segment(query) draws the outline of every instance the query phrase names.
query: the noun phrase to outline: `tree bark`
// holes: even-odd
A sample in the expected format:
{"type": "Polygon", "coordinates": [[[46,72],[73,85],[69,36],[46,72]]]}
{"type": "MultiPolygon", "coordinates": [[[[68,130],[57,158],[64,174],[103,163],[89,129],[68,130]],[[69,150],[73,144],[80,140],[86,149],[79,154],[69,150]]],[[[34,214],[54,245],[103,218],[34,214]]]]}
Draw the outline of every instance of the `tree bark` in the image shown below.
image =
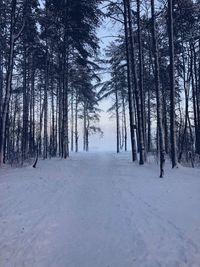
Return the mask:
{"type": "Polygon", "coordinates": [[[174,42],[173,23],[173,0],[168,0],[169,26],[169,43],[170,63],[170,111],[170,131],[171,151],[171,156],[172,168],[176,167],[177,165],[177,160],[176,141],[176,130],[175,115],[176,117],[175,108],[175,78],[174,59],[174,42]]]}
{"type": "Polygon", "coordinates": [[[137,72],[136,68],[135,49],[134,38],[133,34],[132,21],[131,11],[130,0],[126,0],[127,2],[128,26],[129,25],[130,49],[131,63],[132,74],[133,78],[134,90],[136,103],[137,113],[138,134],[138,138],[139,144],[138,143],[140,157],[139,158],[139,164],[142,165],[143,165],[145,160],[144,149],[144,135],[142,129],[142,113],[140,100],[140,96],[138,84],[137,72]]]}
{"type": "Polygon", "coordinates": [[[155,80],[156,92],[157,112],[157,124],[159,145],[160,159],[160,178],[162,178],[164,174],[165,152],[164,147],[164,140],[162,116],[162,109],[161,98],[162,100],[160,85],[159,57],[158,46],[157,42],[156,29],[155,10],[155,5],[154,0],[151,0],[151,4],[152,22],[152,31],[153,43],[155,71],[155,80]]]}
{"type": "Polygon", "coordinates": [[[132,154],[132,160],[135,161],[137,160],[137,152],[135,136],[135,129],[134,111],[133,94],[131,82],[130,60],[129,45],[128,31],[127,18],[127,5],[126,0],[123,0],[124,6],[124,28],[125,32],[126,50],[127,69],[127,75],[128,91],[128,95],[129,111],[130,129],[131,142],[132,154]]]}

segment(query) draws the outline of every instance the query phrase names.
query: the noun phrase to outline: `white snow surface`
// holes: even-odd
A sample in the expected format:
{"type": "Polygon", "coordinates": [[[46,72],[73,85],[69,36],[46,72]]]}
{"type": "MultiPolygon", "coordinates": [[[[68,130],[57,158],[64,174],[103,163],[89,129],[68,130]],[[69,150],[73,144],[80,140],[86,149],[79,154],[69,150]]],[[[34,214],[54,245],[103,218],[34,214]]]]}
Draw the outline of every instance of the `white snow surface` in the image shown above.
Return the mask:
{"type": "Polygon", "coordinates": [[[36,169],[29,167],[14,169],[0,169],[0,267],[161,267],[200,267],[200,170],[181,167],[171,171],[170,166],[166,166],[166,175],[164,179],[158,178],[158,166],[152,161],[141,167],[131,162],[130,153],[118,154],[100,153],[83,153],[73,154],[69,160],[53,159],[44,161],[40,160],[36,169]]]}

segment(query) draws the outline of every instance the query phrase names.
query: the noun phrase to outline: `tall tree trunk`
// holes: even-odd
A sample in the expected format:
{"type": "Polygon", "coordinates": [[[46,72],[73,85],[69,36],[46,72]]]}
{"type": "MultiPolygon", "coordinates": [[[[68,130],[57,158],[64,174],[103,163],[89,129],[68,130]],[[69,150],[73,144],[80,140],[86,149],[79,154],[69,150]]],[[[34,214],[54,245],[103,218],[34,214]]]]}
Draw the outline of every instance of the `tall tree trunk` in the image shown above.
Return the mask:
{"type": "Polygon", "coordinates": [[[86,104],[84,100],[83,107],[83,150],[86,151],[86,104]]]}
{"type": "Polygon", "coordinates": [[[150,152],[152,147],[151,132],[151,100],[150,91],[150,87],[148,87],[148,100],[147,104],[148,108],[147,115],[147,151],[150,152]]]}
{"type": "Polygon", "coordinates": [[[197,112],[197,97],[196,88],[194,80],[193,66],[194,62],[194,58],[193,54],[194,50],[192,49],[192,45],[190,46],[191,54],[191,60],[190,65],[191,71],[190,69],[191,74],[192,86],[192,96],[193,108],[194,120],[195,140],[195,149],[197,152],[198,144],[198,124],[197,115],[198,117],[197,112]]]}
{"type": "Polygon", "coordinates": [[[74,149],[74,92],[72,88],[71,97],[71,150],[73,153],[74,149]]]}
{"type": "Polygon", "coordinates": [[[23,165],[23,161],[27,158],[27,148],[28,122],[28,98],[27,81],[27,53],[26,44],[24,44],[24,50],[23,67],[23,121],[22,138],[22,163],[23,165]]]}
{"type": "Polygon", "coordinates": [[[78,152],[78,94],[76,90],[75,105],[75,152],[78,152]]]}
{"type": "Polygon", "coordinates": [[[63,89],[64,99],[63,114],[64,132],[63,139],[64,137],[63,143],[64,157],[65,159],[69,157],[69,147],[68,122],[68,86],[69,80],[68,82],[69,76],[69,47],[68,24],[68,14],[69,10],[68,4],[68,0],[65,0],[65,6],[64,4],[65,12],[65,16],[64,35],[64,50],[63,61],[64,59],[63,66],[63,89]]]}
{"type": "Polygon", "coordinates": [[[124,130],[124,148],[126,152],[127,150],[127,129],[126,114],[126,109],[124,96],[123,95],[122,102],[123,116],[124,130]]]}
{"type": "Polygon", "coordinates": [[[55,123],[55,112],[54,97],[53,82],[52,80],[51,85],[52,83],[51,88],[51,102],[52,118],[52,128],[51,126],[52,130],[51,132],[52,140],[52,150],[51,148],[52,152],[51,154],[54,158],[56,155],[56,136],[55,132],[56,134],[55,123]]]}
{"type": "MultiPolygon", "coordinates": [[[[63,91],[62,80],[61,78],[63,77],[59,77],[58,91],[59,95],[58,103],[59,109],[58,107],[59,112],[57,113],[59,113],[58,124],[58,128],[59,144],[59,156],[62,157],[63,157],[63,107],[62,109],[63,103],[63,91]]],[[[62,64],[60,61],[60,65],[62,64]]],[[[62,72],[62,70],[59,71],[62,72]]]]}
{"type": "Polygon", "coordinates": [[[132,160],[135,161],[137,160],[137,152],[135,136],[135,126],[134,111],[133,94],[131,80],[130,62],[129,43],[128,33],[127,16],[127,5],[126,0],[123,0],[124,6],[124,28],[125,32],[126,50],[127,69],[127,74],[128,92],[128,97],[129,111],[130,129],[131,142],[132,154],[132,160]]]}
{"type": "MultiPolygon", "coordinates": [[[[49,77],[49,61],[48,56],[49,58],[48,51],[48,50],[46,52],[46,56],[45,73],[45,78],[44,95],[44,134],[43,139],[44,137],[43,148],[43,158],[46,159],[47,159],[48,155],[48,130],[47,132],[48,124],[48,95],[49,77]]],[[[49,48],[46,48],[47,50],[49,48]]]]}
{"type": "Polygon", "coordinates": [[[165,152],[164,147],[164,140],[162,116],[162,105],[161,100],[162,98],[160,86],[160,80],[159,61],[159,56],[157,40],[156,31],[155,9],[155,5],[154,0],[151,0],[151,4],[152,22],[152,31],[153,43],[155,71],[155,80],[156,92],[157,112],[157,124],[159,145],[160,159],[160,177],[162,178],[164,174],[165,152]]]}
{"type": "MultiPolygon", "coordinates": [[[[197,55],[194,44],[193,42],[191,45],[191,59],[193,62],[191,63],[192,65],[191,73],[193,81],[192,89],[193,93],[193,100],[194,118],[196,142],[195,146],[196,148],[196,153],[200,155],[200,50],[199,53],[199,69],[197,72],[197,55]],[[198,73],[199,70],[199,75],[198,73]]],[[[199,51],[200,49],[200,39],[199,41],[199,51]]]]}
{"type": "Polygon", "coordinates": [[[137,72],[136,68],[135,49],[134,39],[133,34],[132,21],[131,8],[130,4],[130,0],[126,0],[127,6],[127,15],[129,28],[130,46],[131,66],[132,71],[135,96],[137,112],[138,135],[139,143],[138,148],[139,146],[139,152],[140,156],[139,159],[139,163],[140,165],[144,164],[145,159],[144,142],[144,137],[142,123],[142,113],[140,99],[140,94],[138,84],[137,72]]]}
{"type": "Polygon", "coordinates": [[[142,137],[144,144],[144,150],[146,150],[145,145],[146,141],[145,131],[145,111],[144,94],[144,83],[143,78],[144,80],[143,62],[142,44],[141,35],[141,30],[140,13],[140,1],[142,0],[137,0],[137,16],[138,34],[138,40],[139,58],[139,91],[141,111],[141,117],[142,131],[143,137],[142,137]]]}
{"type": "Polygon", "coordinates": [[[86,114],[86,125],[85,134],[85,138],[86,152],[90,151],[89,150],[89,119],[87,111],[86,114]]]}
{"type": "MultiPolygon", "coordinates": [[[[43,142],[43,159],[47,159],[48,155],[48,116],[48,98],[49,80],[49,70],[50,60],[48,38],[47,31],[47,27],[46,25],[45,34],[45,56],[45,75],[44,94],[44,123],[43,142]]],[[[46,13],[46,18],[48,18],[49,10],[49,1],[46,1],[45,11],[46,13]]]]}
{"type": "Polygon", "coordinates": [[[35,72],[34,55],[34,51],[31,56],[31,89],[30,106],[30,143],[29,141],[30,145],[31,156],[35,155],[35,72]]]}
{"type": "Polygon", "coordinates": [[[165,151],[167,155],[169,152],[169,135],[168,124],[168,120],[167,103],[167,99],[168,101],[166,91],[163,85],[162,88],[162,95],[163,111],[163,121],[164,135],[165,151]]]}
{"type": "Polygon", "coordinates": [[[173,169],[176,165],[177,167],[177,160],[176,141],[176,130],[175,115],[176,117],[175,110],[175,78],[174,59],[174,42],[173,23],[173,0],[168,0],[168,4],[169,22],[169,43],[170,63],[170,111],[170,131],[171,151],[171,155],[172,167],[173,169]]]}
{"type": "Polygon", "coordinates": [[[117,147],[117,153],[121,152],[120,151],[120,133],[119,118],[119,105],[118,96],[118,92],[116,88],[115,92],[115,96],[116,112],[116,139],[117,143],[116,141],[117,147]]]}

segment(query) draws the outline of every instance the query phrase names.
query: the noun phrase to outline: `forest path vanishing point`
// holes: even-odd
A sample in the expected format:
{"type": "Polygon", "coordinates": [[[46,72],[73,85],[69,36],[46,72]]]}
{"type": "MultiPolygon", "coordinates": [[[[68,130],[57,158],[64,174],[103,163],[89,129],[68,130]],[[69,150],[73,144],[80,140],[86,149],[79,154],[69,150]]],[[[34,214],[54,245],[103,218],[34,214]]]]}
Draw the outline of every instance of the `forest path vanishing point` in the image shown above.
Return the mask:
{"type": "Polygon", "coordinates": [[[113,153],[102,153],[86,153],[72,154],[71,158],[67,160],[54,159],[45,161],[39,161],[36,169],[29,167],[18,169],[2,169],[0,175],[0,267],[7,267],[156,267],[160,266],[165,267],[200,267],[200,210],[198,206],[200,202],[200,182],[198,178],[200,171],[181,167],[179,170],[168,170],[170,176],[163,179],[156,178],[155,164],[150,163],[141,167],[131,163],[130,154],[122,153],[119,157],[113,153]]]}

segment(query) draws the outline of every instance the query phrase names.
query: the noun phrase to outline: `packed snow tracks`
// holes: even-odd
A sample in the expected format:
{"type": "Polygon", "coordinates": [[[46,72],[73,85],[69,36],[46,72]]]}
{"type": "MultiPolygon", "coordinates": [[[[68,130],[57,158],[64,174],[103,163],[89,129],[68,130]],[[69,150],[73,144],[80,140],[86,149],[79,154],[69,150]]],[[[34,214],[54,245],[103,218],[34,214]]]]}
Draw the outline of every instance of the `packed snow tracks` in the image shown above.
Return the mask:
{"type": "Polygon", "coordinates": [[[130,153],[123,153],[119,156],[112,153],[82,153],[73,155],[67,160],[54,159],[45,161],[40,160],[36,169],[30,167],[15,169],[6,169],[0,170],[0,267],[160,267],[200,267],[200,170],[181,168],[177,170],[167,170],[167,176],[163,179],[158,179],[158,168],[155,162],[148,163],[144,166],[139,166],[131,162],[130,153]]]}

